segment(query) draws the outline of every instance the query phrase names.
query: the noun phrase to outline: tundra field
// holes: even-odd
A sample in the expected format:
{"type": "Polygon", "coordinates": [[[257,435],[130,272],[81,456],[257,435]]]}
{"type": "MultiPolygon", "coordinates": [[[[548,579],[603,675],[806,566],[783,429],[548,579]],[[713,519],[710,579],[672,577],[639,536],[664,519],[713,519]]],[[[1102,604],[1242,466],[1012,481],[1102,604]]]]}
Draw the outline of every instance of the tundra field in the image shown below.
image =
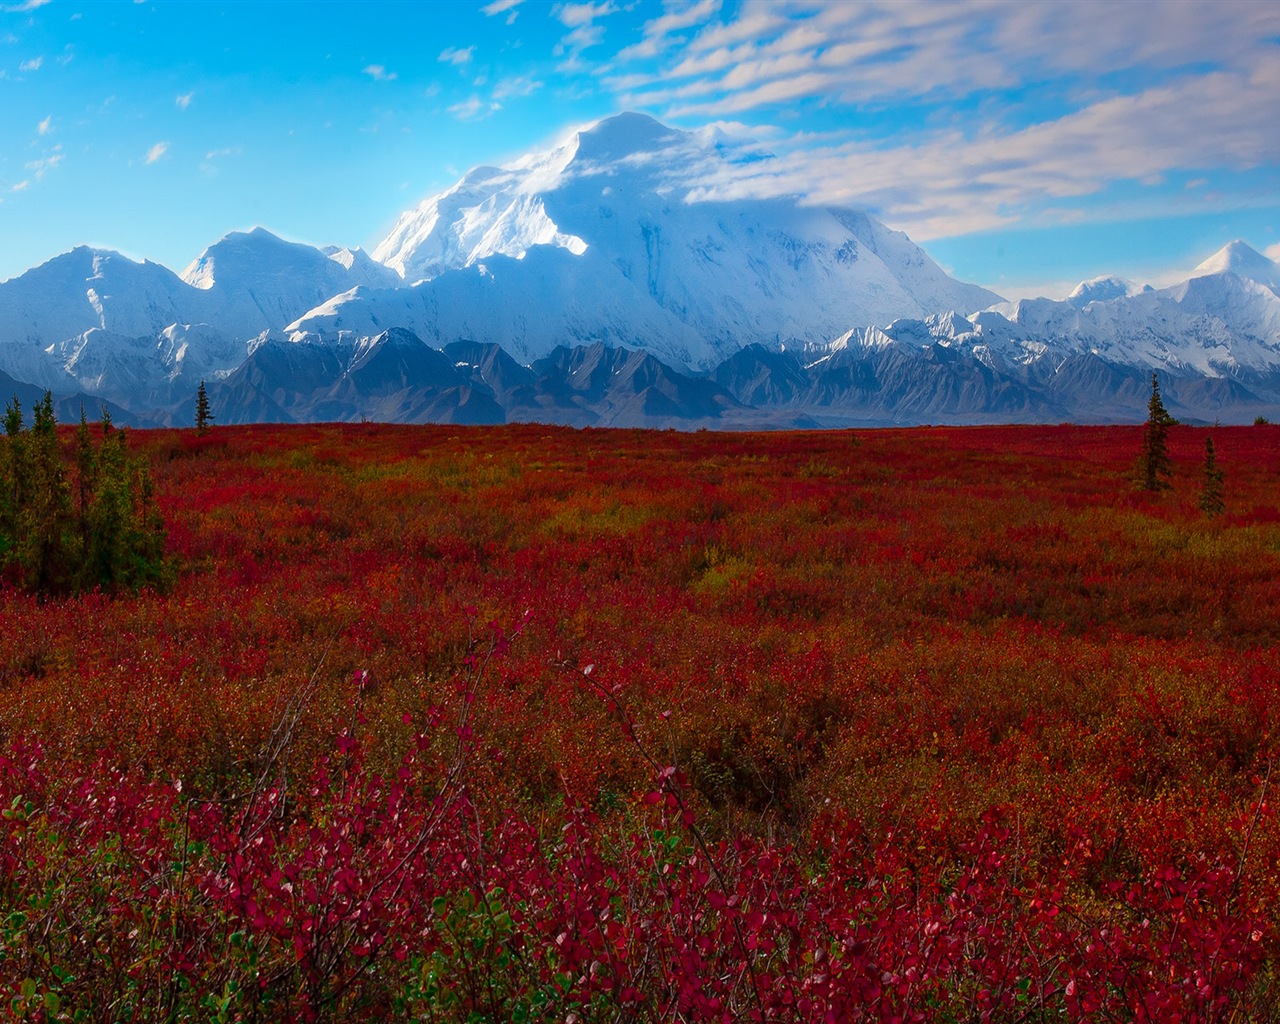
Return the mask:
{"type": "MultiPolygon", "coordinates": [[[[1172,488],[1151,494],[1134,486],[1141,427],[1001,427],[745,434],[351,425],[131,432],[127,444],[148,462],[167,532],[168,580],[160,590],[40,598],[0,585],[0,981],[10,1019],[36,1022],[287,1021],[1247,1021],[1280,1016],[1280,823],[1274,805],[1280,749],[1280,427],[1171,428],[1172,488]],[[1206,435],[1225,477],[1225,513],[1199,508],[1206,435]]],[[[71,465],[74,430],[59,434],[71,465]]]]}

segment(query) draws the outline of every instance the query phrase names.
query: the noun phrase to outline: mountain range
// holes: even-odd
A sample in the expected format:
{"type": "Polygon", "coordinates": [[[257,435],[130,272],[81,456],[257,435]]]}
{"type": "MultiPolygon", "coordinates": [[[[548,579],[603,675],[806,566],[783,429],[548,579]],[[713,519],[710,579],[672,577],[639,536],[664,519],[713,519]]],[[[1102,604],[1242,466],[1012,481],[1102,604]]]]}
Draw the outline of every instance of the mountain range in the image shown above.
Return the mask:
{"type": "Polygon", "coordinates": [[[860,210],[806,205],[797,198],[743,199],[732,185],[769,155],[714,128],[681,132],[640,114],[622,114],[577,131],[562,144],[502,168],[474,168],[452,188],[406,211],[374,252],[290,243],[261,228],[230,234],[206,250],[182,272],[81,246],[0,285],[0,390],[49,389],[67,402],[107,403],[114,416],[145,424],[190,423],[197,384],[205,379],[217,422],[340,420],[499,422],[518,419],[588,425],[757,428],[934,422],[1126,421],[1143,419],[1153,370],[1173,414],[1188,420],[1246,421],[1280,412],[1280,266],[1241,242],[1231,242],[1174,287],[1155,289],[1108,276],[1083,283],[1066,299],[1007,302],[987,289],[953,280],[910,239],[860,210]]]}

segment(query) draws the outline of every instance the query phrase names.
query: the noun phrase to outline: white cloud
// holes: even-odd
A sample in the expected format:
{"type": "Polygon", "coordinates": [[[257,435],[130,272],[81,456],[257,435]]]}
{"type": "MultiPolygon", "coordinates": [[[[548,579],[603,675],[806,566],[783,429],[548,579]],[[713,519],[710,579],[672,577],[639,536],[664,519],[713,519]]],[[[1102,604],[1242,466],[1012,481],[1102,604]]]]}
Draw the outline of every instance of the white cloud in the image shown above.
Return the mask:
{"type": "Polygon", "coordinates": [[[441,52],[438,58],[438,62],[451,64],[457,66],[461,66],[471,62],[475,49],[475,45],[463,48],[448,47],[441,52]]]}
{"type": "Polygon", "coordinates": [[[571,28],[591,24],[595,19],[615,13],[619,10],[611,0],[605,0],[597,5],[590,2],[580,3],[558,3],[552,10],[552,15],[558,19],[564,26],[571,28]]]}
{"type": "Polygon", "coordinates": [[[957,128],[920,134],[887,148],[862,139],[824,140],[796,137],[776,145],[777,159],[749,163],[696,184],[694,199],[799,194],[811,201],[867,206],[919,240],[999,227],[1055,202],[1059,205],[1103,192],[1111,182],[1153,180],[1185,166],[1245,168],[1280,161],[1280,139],[1257,129],[1258,109],[1274,91],[1267,76],[1218,75],[1187,77],[1134,96],[1107,99],[1057,119],[1014,130],[991,129],[970,138],[957,128]]]}
{"type": "Polygon", "coordinates": [[[165,141],[154,144],[148,151],[145,158],[145,163],[150,165],[155,163],[164,157],[170,148],[170,144],[165,141]]]}
{"type": "Polygon", "coordinates": [[[52,130],[52,115],[49,115],[40,122],[37,126],[37,131],[40,136],[46,135],[52,130]]]}
{"type": "Polygon", "coordinates": [[[1280,262],[1280,242],[1264,248],[1264,255],[1273,260],[1274,261],[1280,262]]]}
{"type": "Polygon", "coordinates": [[[36,181],[42,180],[46,172],[59,166],[64,158],[64,154],[56,152],[48,156],[25,164],[26,169],[32,172],[36,181]]]}
{"type": "MultiPolygon", "coordinates": [[[[646,23],[642,40],[616,53],[601,79],[623,106],[654,110],[669,120],[778,118],[801,102],[831,109],[847,127],[825,138],[796,135],[775,141],[776,159],[750,163],[692,185],[695,197],[798,194],[815,201],[865,205],[922,239],[997,227],[1031,215],[1058,219],[1081,214],[1083,197],[1099,196],[1118,180],[1138,183],[1153,203],[1173,203],[1157,185],[1168,178],[1197,180],[1216,168],[1240,171],[1280,164],[1280,141],[1272,126],[1275,96],[1280,94],[1280,7],[1237,0],[1213,4],[1117,4],[1088,0],[1067,4],[1012,4],[997,0],[864,0],[860,2],[775,0],[720,7],[711,0],[688,0],[646,23]],[[892,123],[883,112],[892,103],[905,103],[906,116],[892,123]]],[[[598,32],[596,4],[575,4],[554,9],[564,24],[577,26],[561,43],[573,63],[596,36],[574,35],[580,28],[598,32]]]]}
{"type": "Polygon", "coordinates": [[[459,120],[467,121],[480,120],[501,109],[501,105],[496,102],[483,100],[474,94],[465,101],[453,105],[448,108],[448,112],[459,120]]]}
{"type": "Polygon", "coordinates": [[[561,39],[554,49],[555,56],[568,52],[576,55],[586,49],[597,45],[602,41],[604,33],[603,26],[588,24],[575,28],[561,39]]]}
{"type": "Polygon", "coordinates": [[[19,66],[19,70],[24,73],[36,71],[40,69],[43,63],[43,56],[38,56],[29,60],[22,62],[19,66]]]}
{"type": "Polygon", "coordinates": [[[568,59],[560,66],[562,71],[576,71],[582,69],[579,58],[582,51],[598,45],[603,39],[604,27],[593,23],[598,19],[617,13],[619,9],[611,0],[604,0],[600,3],[560,3],[552,8],[552,15],[571,31],[562,38],[553,49],[554,56],[568,55],[568,59]]]}
{"type": "Polygon", "coordinates": [[[522,2],[522,0],[492,0],[492,2],[481,8],[482,13],[490,17],[507,12],[513,12],[522,2]]]}
{"type": "MultiPolygon", "coordinates": [[[[749,109],[740,93],[749,90],[757,106],[775,102],[774,97],[811,97],[827,103],[864,103],[885,98],[924,97],[937,100],[1081,75],[1080,88],[1096,88],[1100,78],[1132,70],[1154,72],[1240,65],[1275,48],[1273,40],[1280,35],[1280,7],[1239,0],[1224,0],[1214,5],[1166,3],[1153,15],[1153,6],[1080,0],[1072,4],[1010,4],[994,0],[872,0],[855,4],[839,2],[809,3],[784,0],[768,4],[745,4],[726,17],[712,19],[690,39],[671,40],[670,57],[658,68],[639,68],[612,81],[615,89],[635,92],[636,103],[661,103],[705,97],[704,106],[713,113],[749,109]]],[[[621,52],[620,57],[652,57],[659,51],[646,29],[646,41],[621,52]]]]}
{"type": "MultiPolygon", "coordinates": [[[[928,122],[885,140],[846,127],[817,136],[719,121],[695,133],[701,146],[743,147],[741,160],[691,160],[687,153],[671,163],[694,171],[669,172],[672,191],[691,201],[798,196],[810,203],[847,205],[869,209],[918,240],[957,235],[1019,223],[1047,225],[1114,215],[1107,193],[1118,181],[1143,186],[1124,200],[1124,216],[1185,213],[1186,191],[1157,184],[1220,169],[1239,171],[1280,165],[1280,137],[1261,129],[1280,86],[1280,52],[1250,69],[1212,74],[1186,73],[1130,96],[1099,97],[1083,108],[1015,127],[987,118],[976,127],[964,121],[928,122]],[[743,137],[767,138],[770,155],[743,137]]],[[[1201,193],[1205,202],[1223,210],[1250,200],[1201,193]]],[[[759,85],[781,96],[795,89],[795,78],[759,85]]]]}
{"type": "Polygon", "coordinates": [[[686,41],[680,37],[672,38],[673,33],[702,24],[721,10],[721,0],[695,0],[686,4],[670,7],[664,14],[645,23],[642,41],[626,48],[617,55],[620,61],[655,57],[669,47],[686,41]]]}
{"type": "Polygon", "coordinates": [[[30,180],[23,180],[14,185],[10,188],[10,192],[17,193],[26,190],[30,185],[30,180]]]}
{"type": "Polygon", "coordinates": [[[238,156],[243,153],[243,146],[232,146],[213,149],[205,153],[204,158],[200,165],[201,172],[207,174],[216,174],[219,169],[219,163],[224,159],[238,156]]]}
{"type": "Polygon", "coordinates": [[[492,95],[495,102],[515,97],[523,97],[528,96],[542,87],[543,83],[534,79],[531,75],[523,75],[497,81],[494,86],[492,95]]]}
{"type": "Polygon", "coordinates": [[[25,0],[21,3],[6,5],[2,8],[5,13],[26,13],[37,9],[48,4],[52,0],[25,0]]]}
{"type": "Polygon", "coordinates": [[[376,81],[393,81],[399,76],[394,72],[389,72],[384,65],[377,64],[371,64],[362,69],[362,73],[368,75],[376,81]]]}
{"type": "Polygon", "coordinates": [[[175,96],[175,104],[179,109],[186,110],[191,104],[194,94],[192,91],[187,93],[175,96]]]}

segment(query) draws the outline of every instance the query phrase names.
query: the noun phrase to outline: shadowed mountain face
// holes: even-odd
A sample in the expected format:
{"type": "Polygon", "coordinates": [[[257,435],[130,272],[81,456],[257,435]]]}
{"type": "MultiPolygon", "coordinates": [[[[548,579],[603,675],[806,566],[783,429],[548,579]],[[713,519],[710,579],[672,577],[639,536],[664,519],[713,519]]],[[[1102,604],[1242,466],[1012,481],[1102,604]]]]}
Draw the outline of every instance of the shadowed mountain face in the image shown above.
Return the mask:
{"type": "MultiPolygon", "coordinates": [[[[499,345],[461,341],[438,351],[407,331],[394,331],[340,354],[327,345],[271,340],[261,344],[237,371],[208,390],[218,422],[358,421],[489,423],[524,421],[596,426],[744,429],[927,423],[1137,422],[1146,417],[1150,372],[1116,366],[1094,356],[1073,356],[1057,366],[995,368],[958,349],[901,342],[837,350],[806,364],[794,354],[748,349],[734,355],[708,376],[694,376],[666,365],[648,353],[597,345],[560,348],[530,367],[516,363],[499,345]]],[[[1236,382],[1190,375],[1163,377],[1162,390],[1169,410],[1184,421],[1248,421],[1272,408],[1266,398],[1236,382]]],[[[1269,394],[1280,394],[1279,375],[1266,381],[1269,394]]]]}

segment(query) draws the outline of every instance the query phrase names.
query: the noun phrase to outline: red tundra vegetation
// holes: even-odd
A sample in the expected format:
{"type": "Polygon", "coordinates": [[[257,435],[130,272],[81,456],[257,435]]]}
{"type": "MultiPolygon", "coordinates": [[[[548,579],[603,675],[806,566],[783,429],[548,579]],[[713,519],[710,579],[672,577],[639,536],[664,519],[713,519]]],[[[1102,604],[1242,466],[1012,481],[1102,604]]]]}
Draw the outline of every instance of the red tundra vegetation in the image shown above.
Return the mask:
{"type": "Polygon", "coordinates": [[[1280,826],[1274,807],[1280,711],[1280,427],[1213,429],[1224,514],[1201,511],[1205,429],[1171,428],[1172,488],[1148,494],[1135,485],[1141,428],[1031,427],[739,434],[348,425],[132,433],[129,445],[147,460],[168,533],[167,588],[40,599],[0,586],[0,983],[10,1019],[33,1021],[1241,1021],[1279,1014],[1280,826]]]}

